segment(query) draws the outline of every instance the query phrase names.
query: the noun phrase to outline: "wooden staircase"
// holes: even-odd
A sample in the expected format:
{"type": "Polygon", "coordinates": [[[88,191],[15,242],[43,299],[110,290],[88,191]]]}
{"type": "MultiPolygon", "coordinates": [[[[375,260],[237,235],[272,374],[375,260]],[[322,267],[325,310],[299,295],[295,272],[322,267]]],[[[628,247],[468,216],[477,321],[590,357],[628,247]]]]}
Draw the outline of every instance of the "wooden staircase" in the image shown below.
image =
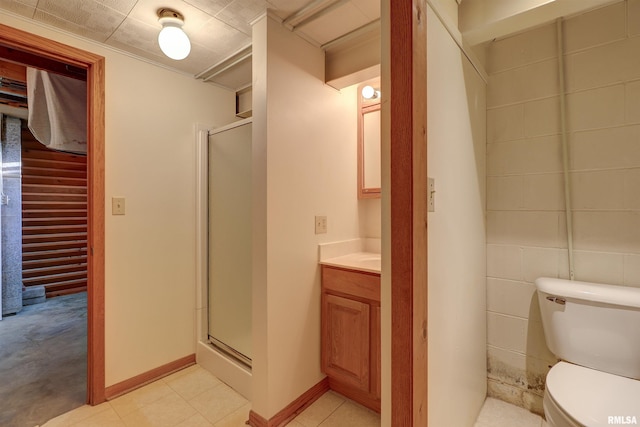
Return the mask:
{"type": "Polygon", "coordinates": [[[26,287],[44,285],[47,297],[55,296],[85,291],[87,282],[87,184],[86,157],[54,151],[36,141],[28,129],[23,128],[22,135],[22,213],[23,283],[26,287]]]}

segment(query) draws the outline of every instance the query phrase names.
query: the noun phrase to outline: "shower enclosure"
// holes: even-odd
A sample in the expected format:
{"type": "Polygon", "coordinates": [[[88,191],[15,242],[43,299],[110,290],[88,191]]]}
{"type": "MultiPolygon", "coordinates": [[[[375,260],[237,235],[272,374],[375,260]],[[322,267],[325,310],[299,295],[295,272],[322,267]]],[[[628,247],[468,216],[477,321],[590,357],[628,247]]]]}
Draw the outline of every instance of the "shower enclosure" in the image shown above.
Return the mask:
{"type": "Polygon", "coordinates": [[[208,332],[209,342],[217,348],[248,366],[251,366],[252,252],[251,221],[252,213],[252,176],[251,169],[252,157],[251,148],[252,126],[251,119],[246,119],[210,132],[208,140],[208,319],[208,332]]]}

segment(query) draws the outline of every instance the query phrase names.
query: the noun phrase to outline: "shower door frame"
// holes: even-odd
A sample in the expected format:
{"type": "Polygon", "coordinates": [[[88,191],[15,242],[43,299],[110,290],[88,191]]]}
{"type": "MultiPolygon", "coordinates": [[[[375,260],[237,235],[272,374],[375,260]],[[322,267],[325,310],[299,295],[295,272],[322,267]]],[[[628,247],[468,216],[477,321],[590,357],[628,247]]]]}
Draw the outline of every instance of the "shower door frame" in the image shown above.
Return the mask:
{"type": "MultiPolygon", "coordinates": [[[[211,323],[209,310],[211,310],[209,294],[207,294],[207,325],[206,338],[209,343],[218,350],[235,359],[246,366],[250,370],[252,366],[252,361],[250,357],[242,353],[236,349],[211,335],[211,323]]],[[[230,131],[239,127],[253,124],[253,118],[249,117],[218,128],[211,129],[207,131],[206,149],[206,165],[207,187],[209,182],[209,151],[210,137],[220,133],[230,131]]],[[[210,189],[208,186],[206,190],[207,210],[206,226],[207,242],[206,254],[207,263],[206,267],[207,271],[207,292],[211,292],[210,285],[210,278],[209,253],[210,249],[209,244],[209,234],[210,232],[209,223],[210,189]]]]}
{"type": "Polygon", "coordinates": [[[196,247],[196,362],[220,379],[231,386],[249,401],[252,396],[252,372],[245,364],[240,362],[209,343],[208,332],[209,315],[208,292],[208,158],[209,131],[216,130],[216,126],[198,123],[195,125],[196,163],[196,219],[195,223],[196,247]]]}

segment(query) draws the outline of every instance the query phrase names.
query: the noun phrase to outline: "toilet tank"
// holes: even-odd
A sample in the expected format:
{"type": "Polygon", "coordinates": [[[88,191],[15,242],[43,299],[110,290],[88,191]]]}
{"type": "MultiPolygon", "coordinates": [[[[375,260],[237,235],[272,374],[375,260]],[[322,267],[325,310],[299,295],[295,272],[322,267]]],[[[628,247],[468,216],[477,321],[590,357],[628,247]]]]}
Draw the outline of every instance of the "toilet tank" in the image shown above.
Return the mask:
{"type": "Polygon", "coordinates": [[[550,278],[538,278],[535,282],[537,290],[546,342],[550,350],[559,358],[579,365],[614,374],[636,379],[640,379],[640,288],[609,285],[550,278]]]}

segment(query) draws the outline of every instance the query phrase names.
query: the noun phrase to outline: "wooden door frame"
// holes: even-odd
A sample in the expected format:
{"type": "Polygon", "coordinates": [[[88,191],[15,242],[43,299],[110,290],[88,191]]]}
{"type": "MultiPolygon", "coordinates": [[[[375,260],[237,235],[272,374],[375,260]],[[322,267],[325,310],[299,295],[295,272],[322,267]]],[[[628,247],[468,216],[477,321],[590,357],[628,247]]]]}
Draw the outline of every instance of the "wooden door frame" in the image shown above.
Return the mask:
{"type": "Polygon", "coordinates": [[[98,55],[72,47],[20,30],[0,24],[0,45],[13,51],[18,56],[25,53],[47,60],[61,62],[65,64],[85,69],[87,74],[87,195],[88,199],[87,222],[87,271],[88,275],[87,279],[87,402],[93,406],[105,401],[105,341],[104,324],[105,308],[104,293],[105,259],[104,242],[105,228],[104,224],[105,194],[105,157],[104,153],[105,137],[105,59],[98,55]]]}
{"type": "Polygon", "coordinates": [[[391,258],[391,424],[395,427],[426,427],[428,422],[427,405],[427,246],[427,171],[426,52],[426,0],[389,0],[389,61],[391,142],[390,146],[391,258]]]}

